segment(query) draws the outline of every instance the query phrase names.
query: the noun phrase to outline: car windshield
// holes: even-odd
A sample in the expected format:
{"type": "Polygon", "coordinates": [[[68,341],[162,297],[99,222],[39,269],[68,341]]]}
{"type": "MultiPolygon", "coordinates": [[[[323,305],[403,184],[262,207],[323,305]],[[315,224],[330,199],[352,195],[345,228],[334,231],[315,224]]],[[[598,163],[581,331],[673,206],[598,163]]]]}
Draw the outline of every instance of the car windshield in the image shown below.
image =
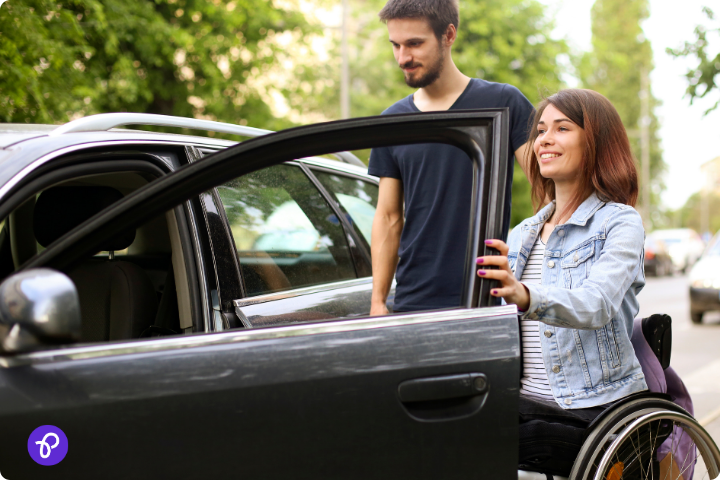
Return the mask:
{"type": "Polygon", "coordinates": [[[720,255],[720,237],[717,237],[715,240],[708,249],[706,253],[707,256],[715,256],[720,255]]]}

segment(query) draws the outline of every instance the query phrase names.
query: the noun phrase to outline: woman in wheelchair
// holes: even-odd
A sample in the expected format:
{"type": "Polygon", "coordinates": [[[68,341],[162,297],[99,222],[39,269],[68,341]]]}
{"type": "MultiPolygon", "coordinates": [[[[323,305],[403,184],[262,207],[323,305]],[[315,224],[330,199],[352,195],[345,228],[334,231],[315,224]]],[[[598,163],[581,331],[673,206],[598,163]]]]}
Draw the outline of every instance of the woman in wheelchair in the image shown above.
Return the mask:
{"type": "MultiPolygon", "coordinates": [[[[487,239],[486,244],[501,254],[477,258],[479,276],[500,281],[491,294],[519,307],[522,345],[522,371],[520,387],[520,468],[567,477],[587,435],[586,429],[599,415],[628,397],[649,389],[631,341],[634,319],[639,310],[637,296],[645,284],[643,265],[644,230],[641,217],[634,208],[638,194],[637,174],[626,131],[615,108],[605,97],[591,90],[570,89],[558,92],[540,103],[530,133],[532,151],[528,150],[528,172],[537,213],[514,228],[507,242],[487,239]]],[[[659,447],[653,439],[648,465],[640,465],[637,476],[630,475],[630,459],[617,460],[599,477],[594,477],[597,467],[584,473],[573,470],[572,478],[653,478],[662,470],[666,478],[691,479],[692,470],[661,466],[656,451],[659,447]]]]}

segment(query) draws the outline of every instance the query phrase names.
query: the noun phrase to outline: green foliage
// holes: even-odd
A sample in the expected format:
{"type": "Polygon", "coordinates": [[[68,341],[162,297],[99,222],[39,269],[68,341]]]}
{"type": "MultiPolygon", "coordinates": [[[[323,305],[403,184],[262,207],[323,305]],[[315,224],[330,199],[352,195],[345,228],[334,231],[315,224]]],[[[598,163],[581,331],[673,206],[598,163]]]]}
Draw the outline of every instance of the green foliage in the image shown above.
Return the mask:
{"type": "MultiPolygon", "coordinates": [[[[707,33],[713,30],[720,34],[720,25],[714,29],[709,29],[701,25],[696,27],[695,31],[696,39],[694,43],[686,42],[683,48],[679,49],[667,49],[668,53],[677,57],[695,57],[699,63],[695,68],[689,70],[685,75],[688,81],[688,85],[687,92],[690,96],[690,104],[697,98],[703,98],[715,89],[719,88],[716,80],[720,75],[720,52],[713,58],[708,51],[709,43],[707,39],[707,33]]],[[[703,11],[711,21],[715,19],[713,11],[708,7],[704,7],[703,11]]],[[[720,106],[720,98],[717,102],[704,113],[707,114],[720,106]]]]}
{"type": "Polygon", "coordinates": [[[49,0],[10,0],[0,10],[0,120],[8,122],[63,122],[78,115],[114,111],[146,112],[190,117],[203,116],[230,122],[275,128],[289,125],[289,121],[275,118],[257,90],[248,86],[248,78],[258,78],[277,62],[278,44],[272,40],[282,32],[313,31],[300,13],[276,7],[272,1],[260,0],[104,0],[67,0],[60,4],[49,0]]]}
{"type": "MultiPolygon", "coordinates": [[[[651,44],[644,36],[640,23],[649,15],[647,0],[596,0],[592,10],[592,51],[582,56],[578,66],[578,72],[584,87],[598,91],[607,97],[617,109],[628,133],[632,149],[637,160],[641,157],[639,126],[641,112],[641,79],[644,70],[648,74],[653,69],[651,44]]],[[[659,136],[659,122],[653,110],[661,103],[650,93],[649,103],[650,111],[650,159],[651,205],[655,205],[659,202],[658,195],[665,188],[661,176],[666,167],[663,159],[659,136]]]]}
{"type": "Polygon", "coordinates": [[[521,168],[516,164],[514,169],[512,189],[512,201],[510,227],[512,228],[527,218],[534,215],[534,211],[531,198],[530,184],[521,168]]]}
{"type": "Polygon", "coordinates": [[[720,231],[720,215],[715,214],[720,211],[720,194],[716,192],[707,193],[707,199],[702,199],[703,192],[697,192],[689,197],[684,206],[671,214],[672,221],[671,225],[674,227],[685,227],[694,229],[697,232],[704,233],[702,228],[704,223],[702,218],[703,212],[708,212],[708,225],[710,234],[720,231]],[[707,202],[705,206],[702,205],[703,201],[707,202]]]}
{"type": "Polygon", "coordinates": [[[558,57],[569,52],[565,41],[553,40],[547,36],[555,27],[541,3],[533,0],[487,0],[479,2],[460,1],[461,16],[457,42],[454,47],[453,57],[458,68],[467,75],[491,81],[511,84],[520,89],[531,102],[536,103],[546,94],[553,93],[563,86],[560,78],[561,68],[558,63],[558,57]]]}

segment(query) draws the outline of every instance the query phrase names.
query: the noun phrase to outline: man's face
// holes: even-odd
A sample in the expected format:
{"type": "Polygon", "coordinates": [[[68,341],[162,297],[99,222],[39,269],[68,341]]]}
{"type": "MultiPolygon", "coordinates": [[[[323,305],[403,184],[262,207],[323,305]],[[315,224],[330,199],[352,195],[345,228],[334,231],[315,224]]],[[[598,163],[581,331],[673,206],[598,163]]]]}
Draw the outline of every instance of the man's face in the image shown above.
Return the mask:
{"type": "Polygon", "coordinates": [[[406,19],[394,19],[387,22],[389,37],[396,60],[403,71],[407,85],[413,88],[423,88],[433,83],[440,75],[444,66],[445,52],[427,20],[420,18],[408,18],[406,19]]]}

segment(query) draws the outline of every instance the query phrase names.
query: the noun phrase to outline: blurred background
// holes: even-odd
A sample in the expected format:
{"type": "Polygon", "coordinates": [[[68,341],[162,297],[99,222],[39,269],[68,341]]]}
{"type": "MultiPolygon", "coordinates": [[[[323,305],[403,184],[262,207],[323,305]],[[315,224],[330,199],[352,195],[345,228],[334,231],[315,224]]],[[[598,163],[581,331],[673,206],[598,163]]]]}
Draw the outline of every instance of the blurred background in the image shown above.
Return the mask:
{"type": "MultiPolygon", "coordinates": [[[[276,130],[302,124],[376,114],[411,92],[394,60],[385,27],[376,17],[385,0],[9,0],[0,6],[0,122],[59,124],[94,113],[129,111],[201,118],[276,130]]],[[[460,29],[453,56],[458,67],[467,75],[515,85],[534,103],[563,87],[591,88],[607,96],[618,109],[631,140],[641,180],[640,210],[648,233],[645,253],[648,282],[640,297],[640,316],[666,312],[673,317],[673,363],[693,395],[698,419],[720,439],[720,352],[720,243],[714,235],[720,227],[720,7],[715,0],[684,0],[680,3],[663,0],[460,0],[460,29]]],[[[528,182],[517,168],[513,188],[512,225],[532,214],[528,182]]],[[[367,162],[368,151],[355,152],[367,162]]]]}
{"type": "MultiPolygon", "coordinates": [[[[376,18],[384,0],[9,0],[0,7],[0,122],[60,123],[93,113],[131,111],[202,118],[271,129],[342,118],[380,114],[386,107],[412,92],[404,83],[392,55],[384,25],[376,18]]],[[[515,85],[534,103],[563,87],[588,87],[603,93],[617,106],[631,139],[642,182],[639,206],[648,230],[690,227],[707,242],[720,223],[720,113],[717,80],[720,69],[720,23],[707,0],[685,0],[681,6],[660,0],[460,0],[461,24],[453,58],[465,74],[515,85]]],[[[513,224],[532,213],[526,181],[519,171],[514,186],[513,224]]],[[[369,152],[357,152],[366,161],[369,152]]]]}
{"type": "MultiPolygon", "coordinates": [[[[395,62],[384,25],[376,17],[386,0],[9,0],[0,6],[0,122],[59,124],[94,113],[129,111],[202,118],[275,130],[313,122],[380,114],[387,106],[412,93],[395,62]]],[[[607,96],[619,111],[631,141],[640,176],[641,191],[638,206],[649,235],[646,250],[648,273],[662,276],[681,271],[687,273],[720,227],[720,22],[708,0],[684,0],[681,5],[663,0],[460,0],[460,27],[452,58],[464,74],[517,86],[533,103],[564,87],[592,88],[607,96]]],[[[533,214],[528,183],[519,168],[514,171],[512,225],[533,214]]],[[[366,162],[369,151],[355,152],[366,162]]],[[[161,127],[140,127],[158,130],[172,130],[161,127]]]]}

